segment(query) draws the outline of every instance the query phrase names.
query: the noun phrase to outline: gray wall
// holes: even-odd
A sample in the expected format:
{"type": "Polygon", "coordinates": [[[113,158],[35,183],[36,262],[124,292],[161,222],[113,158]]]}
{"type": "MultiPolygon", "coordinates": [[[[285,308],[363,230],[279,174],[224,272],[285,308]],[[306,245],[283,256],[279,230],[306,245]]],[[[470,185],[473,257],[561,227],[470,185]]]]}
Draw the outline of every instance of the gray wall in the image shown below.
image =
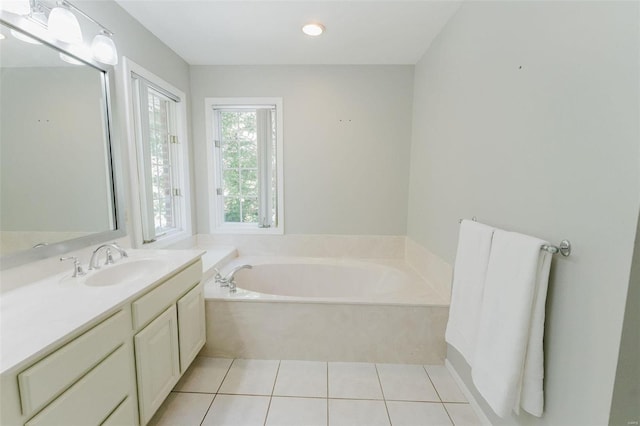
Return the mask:
{"type": "MultiPolygon", "coordinates": [[[[182,91],[189,97],[190,82],[189,73],[189,65],[180,57],[164,44],[123,9],[114,0],[82,0],[76,5],[109,29],[114,32],[114,37],[120,57],[125,56],[182,91]]],[[[125,122],[123,79],[122,59],[115,68],[117,92],[112,102],[114,117],[115,140],[120,145],[123,169],[124,181],[122,186],[126,196],[126,205],[130,202],[128,185],[129,163],[125,122]]],[[[187,114],[190,114],[190,103],[188,98],[186,102],[187,114]]],[[[192,149],[190,149],[191,170],[193,171],[192,149]]],[[[192,205],[193,220],[195,224],[195,209],[192,205]]],[[[186,123],[186,127],[190,132],[190,123],[186,123]]],[[[131,227],[128,222],[127,227],[130,233],[131,227]]],[[[191,148],[191,138],[189,134],[189,144],[191,148]]],[[[191,185],[193,189],[193,174],[191,185]]]]}
{"type": "Polygon", "coordinates": [[[209,97],[282,97],[284,112],[284,172],[285,234],[347,234],[404,235],[406,230],[406,217],[413,78],[413,66],[193,66],[191,70],[192,116],[197,177],[196,192],[199,233],[206,233],[209,229],[208,220],[204,98],[209,97]]]}
{"type": "MultiPolygon", "coordinates": [[[[575,245],[571,258],[555,258],[547,305],[545,348],[546,368],[546,413],[541,420],[525,415],[501,420],[492,415],[495,424],[604,424],[608,422],[639,207],[639,157],[638,2],[465,2],[432,45],[415,69],[414,111],[408,220],[408,236],[453,264],[459,219],[474,216],[488,224],[545,238],[556,244],[565,237],[575,245]]],[[[450,360],[464,374],[463,361],[452,352],[450,360]]]]}
{"type": "Polygon", "coordinates": [[[631,276],[627,297],[619,356],[609,424],[613,426],[627,426],[640,421],[640,217],[639,217],[637,229],[631,276]]]}

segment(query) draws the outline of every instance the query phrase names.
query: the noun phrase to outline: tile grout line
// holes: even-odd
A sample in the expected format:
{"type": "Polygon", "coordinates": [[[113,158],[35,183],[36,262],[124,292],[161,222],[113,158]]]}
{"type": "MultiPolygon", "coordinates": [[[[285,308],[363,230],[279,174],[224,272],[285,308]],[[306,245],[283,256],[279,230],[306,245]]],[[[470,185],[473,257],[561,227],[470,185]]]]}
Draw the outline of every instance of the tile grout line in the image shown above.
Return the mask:
{"type": "Polygon", "coordinates": [[[440,403],[445,411],[451,423],[451,424],[455,426],[455,424],[445,405],[435,384],[429,374],[427,370],[425,365],[422,365],[423,369],[425,372],[437,395],[440,400],[440,403]]]}
{"type": "Polygon", "coordinates": [[[390,415],[387,404],[386,398],[382,384],[377,366],[377,363],[374,363],[374,366],[380,387],[383,398],[384,403],[390,426],[392,423],[390,415]]]}
{"type": "Polygon", "coordinates": [[[231,368],[235,360],[235,358],[234,358],[229,365],[225,374],[218,387],[217,388],[213,398],[202,419],[200,423],[200,426],[203,424],[212,406],[218,395],[218,391],[219,391],[231,368]]]}
{"type": "Polygon", "coordinates": [[[213,403],[217,397],[217,394],[213,394],[213,397],[210,403],[201,420],[199,424],[201,426],[204,422],[204,421],[212,407],[213,403]]]}
{"type": "Polygon", "coordinates": [[[230,364],[225,374],[216,391],[216,394],[220,392],[220,390],[230,371],[232,367],[235,362],[236,358],[234,358],[230,364]]]}
{"type": "Polygon", "coordinates": [[[269,402],[265,416],[265,418],[263,426],[266,426],[266,424],[268,417],[273,397],[273,395],[278,377],[280,367],[281,363],[282,360],[278,360],[278,366],[276,372],[276,376],[275,376],[270,396],[269,397],[269,402]]]}
{"type": "Polygon", "coordinates": [[[326,404],[327,418],[326,423],[327,421],[327,426],[329,426],[329,362],[325,362],[326,370],[326,404]]]}

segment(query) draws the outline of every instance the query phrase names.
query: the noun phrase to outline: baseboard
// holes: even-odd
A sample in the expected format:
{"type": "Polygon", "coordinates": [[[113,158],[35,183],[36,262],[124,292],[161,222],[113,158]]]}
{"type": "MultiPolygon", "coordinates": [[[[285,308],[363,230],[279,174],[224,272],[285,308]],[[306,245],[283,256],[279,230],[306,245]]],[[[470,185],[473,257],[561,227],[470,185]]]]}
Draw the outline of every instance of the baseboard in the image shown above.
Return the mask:
{"type": "Polygon", "coordinates": [[[448,359],[445,359],[445,365],[446,367],[453,377],[458,386],[461,390],[480,421],[484,426],[493,426],[489,419],[480,407],[477,401],[473,395],[469,390],[464,382],[458,374],[448,359]]]}

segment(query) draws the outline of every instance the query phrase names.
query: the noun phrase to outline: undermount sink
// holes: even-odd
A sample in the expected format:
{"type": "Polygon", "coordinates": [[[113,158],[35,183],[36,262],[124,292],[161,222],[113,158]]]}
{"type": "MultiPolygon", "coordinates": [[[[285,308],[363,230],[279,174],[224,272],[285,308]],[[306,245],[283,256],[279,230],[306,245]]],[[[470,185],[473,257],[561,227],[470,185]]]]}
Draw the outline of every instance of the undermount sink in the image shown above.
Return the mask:
{"type": "Polygon", "coordinates": [[[151,274],[165,263],[156,259],[137,259],[133,260],[127,259],[112,265],[104,266],[98,270],[90,271],[87,276],[84,285],[97,287],[104,286],[108,286],[126,283],[139,279],[146,275],[151,274]]]}

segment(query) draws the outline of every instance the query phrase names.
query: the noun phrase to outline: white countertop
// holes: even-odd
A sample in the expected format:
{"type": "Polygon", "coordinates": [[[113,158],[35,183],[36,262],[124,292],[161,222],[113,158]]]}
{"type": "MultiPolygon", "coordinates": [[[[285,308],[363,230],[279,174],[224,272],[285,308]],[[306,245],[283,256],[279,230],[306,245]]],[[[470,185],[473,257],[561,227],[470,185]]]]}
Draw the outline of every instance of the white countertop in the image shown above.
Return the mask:
{"type": "MultiPolygon", "coordinates": [[[[99,272],[91,271],[84,277],[71,278],[72,265],[64,265],[65,272],[53,274],[15,287],[5,281],[11,280],[12,274],[3,274],[3,288],[9,288],[0,294],[0,375],[45,353],[68,336],[84,327],[88,324],[127,302],[131,302],[151,287],[178,270],[192,263],[204,254],[204,249],[192,250],[127,250],[129,257],[117,263],[151,258],[161,260],[158,267],[144,276],[144,278],[133,282],[100,287],[92,287],[84,284],[85,279],[99,272]]],[[[37,268],[38,264],[19,268],[37,268]]],[[[25,275],[32,273],[29,269],[25,269],[25,275]]],[[[103,270],[114,266],[104,266],[103,270]]]]}

